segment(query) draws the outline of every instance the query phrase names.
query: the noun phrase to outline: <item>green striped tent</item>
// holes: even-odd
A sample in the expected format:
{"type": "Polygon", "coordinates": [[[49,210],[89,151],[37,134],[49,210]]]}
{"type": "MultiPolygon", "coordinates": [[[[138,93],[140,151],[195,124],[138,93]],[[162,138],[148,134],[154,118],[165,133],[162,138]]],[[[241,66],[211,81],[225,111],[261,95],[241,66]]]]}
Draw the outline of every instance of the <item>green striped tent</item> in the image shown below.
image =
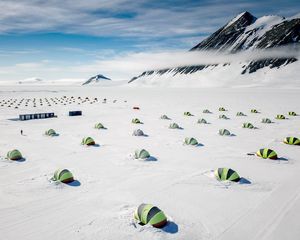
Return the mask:
{"type": "Polygon", "coordinates": [[[192,146],[198,145],[198,142],[195,138],[191,137],[192,138],[186,137],[184,141],[185,144],[188,145],[194,145],[192,146]]]}
{"type": "Polygon", "coordinates": [[[281,120],[286,119],[284,115],[280,114],[279,113],[276,117],[276,119],[277,119],[281,120]]]}
{"type": "Polygon", "coordinates": [[[226,115],[222,114],[223,115],[219,115],[219,119],[227,119],[225,120],[229,119],[226,115]]]}
{"type": "Polygon", "coordinates": [[[50,129],[46,131],[45,130],[45,135],[48,136],[55,136],[58,134],[54,131],[56,130],[50,129]]]}
{"type": "Polygon", "coordinates": [[[229,168],[219,168],[214,171],[214,174],[218,181],[231,181],[238,182],[240,179],[240,177],[237,172],[229,168]]]}
{"type": "Polygon", "coordinates": [[[199,118],[201,119],[198,119],[197,123],[202,124],[207,124],[208,122],[203,118],[199,118]]]}
{"type": "Polygon", "coordinates": [[[206,109],[205,110],[204,108],[203,113],[211,113],[210,110],[206,109]]]}
{"type": "Polygon", "coordinates": [[[284,139],[284,143],[291,145],[300,145],[300,139],[299,139],[295,137],[287,137],[284,139]]]}
{"type": "Polygon", "coordinates": [[[64,183],[69,183],[74,181],[74,178],[72,174],[69,170],[65,169],[60,169],[56,170],[52,179],[54,181],[58,181],[64,183]]]}
{"type": "Polygon", "coordinates": [[[287,115],[292,116],[297,116],[297,113],[292,111],[291,111],[287,113],[289,114],[287,115]]]}
{"type": "Polygon", "coordinates": [[[261,149],[257,151],[256,155],[265,159],[270,158],[268,159],[272,159],[274,160],[278,158],[277,154],[274,150],[266,148],[262,149],[261,149]]]}
{"type": "Polygon", "coordinates": [[[268,118],[263,118],[261,122],[264,123],[272,123],[272,121],[268,118]]]}
{"type": "Polygon", "coordinates": [[[166,115],[162,115],[160,118],[164,120],[170,120],[170,118],[166,115]]]}
{"type": "Polygon", "coordinates": [[[96,123],[94,127],[96,129],[105,129],[104,125],[101,123],[96,123]]]}
{"type": "Polygon", "coordinates": [[[93,138],[89,137],[84,137],[86,138],[83,138],[81,143],[82,145],[86,145],[90,146],[91,145],[95,145],[95,142],[93,138]]]}
{"type": "Polygon", "coordinates": [[[176,123],[171,123],[169,126],[170,129],[180,129],[179,125],[176,123]]]}
{"type": "Polygon", "coordinates": [[[251,113],[258,113],[258,110],[254,109],[251,109],[251,113]]]}
{"type": "Polygon", "coordinates": [[[189,112],[184,112],[184,116],[192,116],[194,115],[189,112]]]}
{"type": "Polygon", "coordinates": [[[132,123],[137,124],[142,124],[142,123],[138,118],[134,118],[133,120],[132,118],[132,123]]]}
{"type": "Polygon", "coordinates": [[[229,130],[225,129],[220,129],[219,131],[219,135],[224,136],[230,136],[231,134],[229,130]]]}
{"type": "Polygon", "coordinates": [[[247,116],[242,112],[237,112],[236,116],[247,116]]]}
{"type": "Polygon", "coordinates": [[[221,107],[220,106],[219,111],[225,111],[227,110],[223,107],[221,107]]]}
{"type": "Polygon", "coordinates": [[[243,128],[247,128],[252,129],[254,128],[253,124],[249,123],[243,123],[243,128]]]}
{"type": "Polygon", "coordinates": [[[134,213],[134,218],[142,225],[151,224],[153,227],[160,228],[164,227],[167,223],[167,218],[163,211],[158,208],[159,207],[154,206],[151,204],[141,204],[136,210],[134,213]]]}
{"type": "Polygon", "coordinates": [[[148,151],[144,149],[139,149],[135,151],[134,155],[135,159],[146,159],[150,157],[150,155],[148,151]]]}
{"type": "Polygon", "coordinates": [[[11,160],[19,160],[23,158],[23,157],[20,151],[16,149],[12,150],[7,153],[7,158],[11,160]]]}

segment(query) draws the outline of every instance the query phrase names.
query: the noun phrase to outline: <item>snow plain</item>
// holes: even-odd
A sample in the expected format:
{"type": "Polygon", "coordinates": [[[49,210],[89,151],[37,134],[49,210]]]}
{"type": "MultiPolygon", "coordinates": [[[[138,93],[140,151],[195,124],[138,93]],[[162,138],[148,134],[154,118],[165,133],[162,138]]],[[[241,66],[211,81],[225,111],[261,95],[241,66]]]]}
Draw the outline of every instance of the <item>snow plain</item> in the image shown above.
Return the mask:
{"type": "Polygon", "coordinates": [[[16,98],[87,97],[108,98],[107,103],[54,105],[50,107],[46,106],[12,108],[0,107],[0,240],[97,239],[137,239],[141,240],[172,239],[196,240],[203,239],[298,239],[300,235],[300,189],[298,177],[300,169],[300,147],[282,144],[283,138],[289,136],[300,137],[300,117],[290,117],[286,120],[274,120],[276,114],[287,114],[288,110],[300,113],[299,89],[245,88],[226,89],[218,88],[201,89],[183,88],[95,87],[62,86],[1,86],[0,99],[16,98]],[[158,229],[136,224],[132,216],[136,207],[143,202],[155,204],[166,213],[170,221],[164,229],[158,229]],[[211,171],[219,167],[231,167],[251,184],[219,183],[211,175],[211,171]],[[50,183],[49,179],[57,168],[68,168],[74,175],[77,181],[72,185],[50,183]],[[27,121],[13,121],[20,113],[53,112],[57,114],[59,118],[27,121]],[[261,159],[246,154],[265,147],[273,149],[285,160],[278,161],[261,159]],[[141,161],[131,159],[130,155],[136,148],[146,148],[157,161],[141,161]],[[21,162],[13,162],[5,159],[6,152],[17,147],[27,160],[21,162]],[[92,136],[100,147],[86,147],[79,145],[84,136],[92,136]],[[195,137],[203,146],[195,147],[183,146],[184,137],[195,137]],[[226,128],[236,135],[232,137],[223,137],[216,134],[220,128],[226,128]],[[229,120],[218,119],[220,106],[225,106],[229,120]],[[60,135],[56,137],[47,137],[42,134],[49,128],[55,129],[60,135]],[[83,117],[68,117],[68,110],[83,110],[83,117]],[[149,137],[134,137],[131,132],[140,127],[149,137]],[[259,128],[254,130],[241,128],[243,122],[250,122],[259,128]],[[167,127],[172,122],[177,122],[184,130],[172,130],[167,127]],[[104,123],[108,130],[97,130],[92,127],[98,122],[104,123]],[[140,118],[144,125],[133,125],[130,120],[135,117],[140,118]],[[265,116],[275,122],[271,124],[259,123],[265,116]],[[205,118],[210,124],[196,124],[199,117],[205,118]],[[189,111],[196,116],[190,117],[182,116],[184,111],[189,111]],[[172,120],[160,120],[161,114],[167,114],[172,120]],[[262,112],[258,114],[249,113],[253,107],[262,112]],[[244,112],[247,117],[236,117],[238,111],[244,112]],[[203,114],[202,109],[211,109],[212,114],[203,114]],[[25,136],[20,136],[20,128],[24,131],[25,136]],[[132,106],[139,106],[140,110],[133,110],[132,106]]]}

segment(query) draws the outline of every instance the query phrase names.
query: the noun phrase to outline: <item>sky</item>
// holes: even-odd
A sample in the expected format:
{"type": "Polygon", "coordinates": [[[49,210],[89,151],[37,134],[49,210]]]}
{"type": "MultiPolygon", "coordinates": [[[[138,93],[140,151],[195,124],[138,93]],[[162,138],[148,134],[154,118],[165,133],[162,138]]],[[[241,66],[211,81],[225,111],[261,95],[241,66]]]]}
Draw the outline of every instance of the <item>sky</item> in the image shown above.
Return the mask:
{"type": "MultiPolygon", "coordinates": [[[[118,70],[119,65],[123,59],[127,59],[133,56],[139,56],[139,61],[143,61],[141,57],[162,52],[168,52],[187,51],[243,11],[247,11],[258,17],[265,15],[278,15],[289,17],[300,13],[300,0],[254,0],[250,1],[236,0],[88,0],[0,0],[0,81],[16,81],[34,77],[46,80],[71,79],[86,79],[97,74],[103,74],[114,80],[128,80],[137,74],[134,68],[118,70]]],[[[137,68],[139,72],[142,68],[137,68]]]]}

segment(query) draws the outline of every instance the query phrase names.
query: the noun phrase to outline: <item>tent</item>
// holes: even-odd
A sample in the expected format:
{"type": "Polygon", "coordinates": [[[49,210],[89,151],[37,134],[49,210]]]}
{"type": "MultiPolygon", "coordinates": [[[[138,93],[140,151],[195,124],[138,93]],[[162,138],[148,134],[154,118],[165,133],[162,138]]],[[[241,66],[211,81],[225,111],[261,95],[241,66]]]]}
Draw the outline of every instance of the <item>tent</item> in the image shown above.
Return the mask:
{"type": "Polygon", "coordinates": [[[295,137],[287,137],[284,139],[284,143],[291,145],[300,145],[300,139],[299,139],[295,137]]]}
{"type": "Polygon", "coordinates": [[[292,111],[291,111],[287,113],[289,114],[287,115],[292,116],[297,116],[297,113],[292,111]]]}
{"type": "Polygon", "coordinates": [[[132,135],[135,136],[144,136],[144,132],[140,129],[136,129],[136,131],[135,129],[132,135]]]}
{"type": "Polygon", "coordinates": [[[277,153],[271,149],[265,148],[263,149],[261,149],[257,151],[256,155],[265,159],[269,158],[270,159],[276,160],[278,157],[277,158],[277,153]]]}
{"type": "Polygon", "coordinates": [[[160,118],[164,120],[170,120],[170,118],[166,115],[162,115],[160,118]]]}
{"type": "Polygon", "coordinates": [[[229,168],[219,168],[214,171],[214,174],[218,181],[231,181],[238,182],[240,179],[240,177],[237,172],[229,168]]]}
{"type": "Polygon", "coordinates": [[[248,123],[243,123],[243,128],[247,128],[251,129],[256,128],[252,125],[254,124],[248,123]]]}
{"type": "Polygon", "coordinates": [[[223,115],[219,115],[219,119],[227,119],[225,120],[229,119],[226,115],[222,114],[223,115]]]}
{"type": "Polygon", "coordinates": [[[220,106],[219,111],[225,111],[227,110],[223,107],[221,107],[220,106]]]}
{"type": "Polygon", "coordinates": [[[11,160],[19,160],[23,158],[23,157],[20,151],[16,149],[12,150],[7,153],[7,158],[11,160]]]}
{"type": "Polygon", "coordinates": [[[247,116],[242,112],[237,112],[236,116],[247,116]]]}
{"type": "Polygon", "coordinates": [[[170,129],[180,129],[179,125],[176,123],[171,123],[169,126],[170,129]]]}
{"type": "Polygon", "coordinates": [[[95,124],[94,128],[97,129],[105,129],[104,125],[100,123],[96,123],[98,124],[95,124]]]}
{"type": "Polygon", "coordinates": [[[192,146],[198,145],[198,142],[195,138],[191,137],[192,138],[186,137],[184,141],[185,144],[188,145],[194,145],[192,146]]]}
{"type": "Polygon", "coordinates": [[[86,138],[83,138],[81,143],[82,145],[86,145],[90,146],[91,145],[95,145],[95,142],[93,138],[89,137],[84,137],[86,138]]]}
{"type": "Polygon", "coordinates": [[[205,119],[201,118],[199,119],[198,119],[197,123],[202,124],[208,124],[208,123],[205,119]]]}
{"type": "Polygon", "coordinates": [[[278,115],[274,118],[281,120],[286,119],[284,115],[278,114],[280,115],[278,115]]]}
{"type": "Polygon", "coordinates": [[[134,218],[142,225],[151,224],[153,227],[160,228],[164,227],[167,223],[167,218],[163,211],[158,208],[159,207],[154,206],[151,204],[142,204],[135,210],[134,214],[134,218]]]}
{"type": "Polygon", "coordinates": [[[219,135],[224,136],[230,136],[231,134],[229,130],[225,129],[220,129],[219,131],[219,135]]]}
{"type": "Polygon", "coordinates": [[[192,116],[194,115],[189,112],[184,112],[184,116],[192,116]]]}
{"type": "Polygon", "coordinates": [[[203,112],[204,113],[211,113],[208,109],[204,109],[203,112]]]}
{"type": "Polygon", "coordinates": [[[132,123],[137,124],[142,124],[142,123],[138,118],[134,118],[133,120],[132,118],[132,123]]]}
{"type": "Polygon", "coordinates": [[[259,113],[258,110],[254,109],[251,109],[251,113],[259,113]]]}
{"type": "Polygon", "coordinates": [[[264,123],[272,123],[272,121],[271,120],[267,118],[263,118],[261,122],[264,123]]]}
{"type": "Polygon", "coordinates": [[[45,135],[48,136],[57,136],[57,133],[54,131],[56,130],[50,129],[46,131],[45,130],[45,135]]]}
{"type": "Polygon", "coordinates": [[[58,181],[64,183],[69,183],[74,181],[74,178],[72,174],[69,170],[65,169],[60,169],[56,170],[52,179],[54,181],[58,181]]]}
{"type": "Polygon", "coordinates": [[[134,155],[135,159],[146,159],[150,157],[150,156],[149,152],[144,149],[139,149],[135,151],[134,155]]]}

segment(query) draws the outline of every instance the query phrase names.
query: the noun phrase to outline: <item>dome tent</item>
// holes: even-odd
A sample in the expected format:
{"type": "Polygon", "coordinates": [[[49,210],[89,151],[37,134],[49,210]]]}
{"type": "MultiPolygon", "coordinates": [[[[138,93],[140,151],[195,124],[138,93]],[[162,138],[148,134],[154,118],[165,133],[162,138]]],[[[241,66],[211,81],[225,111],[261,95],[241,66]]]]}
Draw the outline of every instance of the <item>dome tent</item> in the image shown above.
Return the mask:
{"type": "Polygon", "coordinates": [[[58,134],[54,131],[56,130],[50,129],[46,131],[45,130],[45,135],[48,136],[57,136],[58,134]]]}
{"type": "Polygon", "coordinates": [[[199,144],[197,140],[195,138],[191,137],[192,138],[186,137],[184,141],[185,144],[187,145],[191,145],[195,146],[199,144]]]}
{"type": "Polygon", "coordinates": [[[135,129],[132,135],[135,136],[144,136],[144,132],[140,129],[136,129],[136,131],[135,129]]]}
{"type": "Polygon", "coordinates": [[[150,157],[150,156],[149,152],[144,149],[139,149],[135,151],[134,155],[135,159],[146,159],[150,157]]]}
{"type": "Polygon", "coordinates": [[[219,135],[224,136],[230,136],[231,134],[229,130],[225,129],[220,129],[219,131],[219,135]]]}
{"type": "Polygon", "coordinates": [[[138,118],[134,118],[133,120],[132,118],[132,123],[137,124],[142,124],[142,123],[138,118]]]}
{"type": "Polygon", "coordinates": [[[89,137],[85,137],[84,139],[83,137],[81,144],[84,145],[90,146],[91,145],[95,145],[95,142],[93,138],[89,137]]]}
{"type": "Polygon", "coordinates": [[[179,125],[176,123],[171,123],[169,126],[170,129],[180,129],[179,125]]]}
{"type": "Polygon", "coordinates": [[[254,124],[248,123],[243,123],[243,128],[255,129],[253,128],[256,128],[252,125],[254,124]]]}
{"type": "Polygon", "coordinates": [[[159,118],[165,120],[170,120],[170,119],[167,115],[163,115],[159,118]]]}
{"type": "Polygon", "coordinates": [[[21,160],[23,157],[20,151],[16,149],[15,149],[13,150],[12,150],[7,153],[7,158],[11,160],[21,160]]]}
{"type": "Polygon", "coordinates": [[[274,118],[281,120],[282,120],[286,119],[284,115],[278,114],[280,115],[278,115],[274,118]]]}
{"type": "Polygon", "coordinates": [[[184,116],[192,116],[194,115],[189,112],[184,112],[184,116]]]}
{"type": "Polygon", "coordinates": [[[242,112],[237,112],[236,116],[247,116],[242,112]]]}
{"type": "Polygon", "coordinates": [[[287,113],[289,114],[287,115],[292,116],[297,116],[297,113],[292,111],[291,111],[287,113]]]}
{"type": "Polygon", "coordinates": [[[258,110],[254,109],[251,109],[251,113],[259,113],[258,110]]]}
{"type": "Polygon", "coordinates": [[[97,129],[105,129],[104,125],[102,123],[98,123],[96,124],[95,124],[94,128],[97,129]]]}
{"type": "Polygon", "coordinates": [[[225,120],[229,119],[226,115],[222,114],[223,115],[219,115],[219,119],[225,119],[225,120]]]}
{"type": "Polygon", "coordinates": [[[203,118],[199,118],[201,119],[198,119],[197,123],[202,124],[208,124],[208,122],[203,118]]]}
{"type": "Polygon", "coordinates": [[[290,145],[300,145],[300,139],[299,139],[295,137],[286,137],[283,142],[290,145]]]}
{"type": "Polygon", "coordinates": [[[161,211],[158,207],[154,206],[151,204],[142,204],[135,210],[134,215],[135,220],[139,221],[140,224],[143,225],[149,224],[153,226],[153,227],[160,228],[164,227],[167,223],[167,218],[163,211],[161,211]]]}
{"type": "Polygon", "coordinates": [[[221,107],[220,106],[219,111],[225,111],[227,110],[223,107],[221,107]]]}
{"type": "Polygon", "coordinates": [[[276,160],[278,157],[276,152],[271,149],[265,148],[263,149],[261,149],[256,152],[256,155],[265,159],[269,158],[270,159],[276,160]]]}
{"type": "Polygon", "coordinates": [[[261,122],[264,123],[272,123],[272,121],[271,120],[267,118],[263,118],[261,122]]]}
{"type": "Polygon", "coordinates": [[[229,168],[219,168],[214,171],[214,174],[218,181],[227,181],[225,180],[237,182],[240,180],[240,177],[237,172],[229,168]]]}
{"type": "Polygon", "coordinates": [[[207,114],[211,113],[208,109],[204,109],[203,112],[203,113],[207,113],[207,114]]]}
{"type": "Polygon", "coordinates": [[[74,181],[74,178],[71,172],[67,169],[60,169],[56,170],[52,179],[50,180],[57,181],[64,183],[70,183],[74,181]]]}

